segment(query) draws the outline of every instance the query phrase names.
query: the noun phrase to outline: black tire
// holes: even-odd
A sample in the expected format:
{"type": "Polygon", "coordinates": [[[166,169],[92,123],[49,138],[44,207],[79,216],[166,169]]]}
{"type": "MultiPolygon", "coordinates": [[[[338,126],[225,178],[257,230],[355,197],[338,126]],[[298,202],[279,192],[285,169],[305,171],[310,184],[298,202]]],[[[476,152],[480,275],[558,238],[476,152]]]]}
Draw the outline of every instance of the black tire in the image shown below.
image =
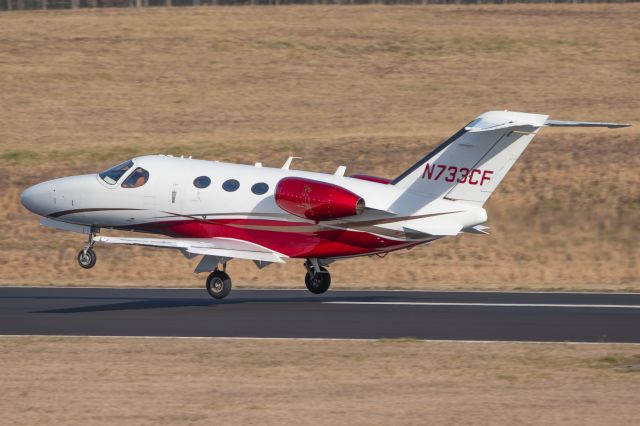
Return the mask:
{"type": "Polygon", "coordinates": [[[96,254],[92,248],[89,248],[85,251],[84,249],[79,251],[77,258],[78,262],[81,267],[85,269],[89,269],[96,265],[97,258],[96,254]]]}
{"type": "Polygon", "coordinates": [[[305,283],[307,288],[311,293],[316,294],[321,294],[325,292],[329,289],[331,282],[331,276],[324,267],[320,267],[320,271],[316,273],[312,276],[308,271],[305,277],[305,283]]]}
{"type": "Polygon", "coordinates": [[[229,276],[224,271],[216,270],[209,275],[206,281],[206,289],[210,296],[216,299],[222,299],[226,297],[230,292],[232,288],[232,282],[229,276]]]}

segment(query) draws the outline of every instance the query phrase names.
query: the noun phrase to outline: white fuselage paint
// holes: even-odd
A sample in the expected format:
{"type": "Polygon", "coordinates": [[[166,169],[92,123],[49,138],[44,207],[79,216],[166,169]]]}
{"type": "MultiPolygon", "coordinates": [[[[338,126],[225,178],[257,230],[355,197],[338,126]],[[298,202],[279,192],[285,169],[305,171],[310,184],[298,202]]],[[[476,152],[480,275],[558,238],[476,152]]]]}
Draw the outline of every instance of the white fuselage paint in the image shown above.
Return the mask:
{"type": "MultiPolygon", "coordinates": [[[[312,228],[318,223],[291,215],[280,208],[275,202],[274,193],[277,183],[284,177],[298,177],[335,184],[364,198],[368,211],[358,216],[322,223],[326,227],[335,225],[339,228],[359,231],[358,227],[350,228],[347,222],[360,222],[376,218],[376,210],[396,219],[375,223],[376,229],[396,232],[383,232],[386,238],[395,238],[401,242],[431,240],[432,236],[404,232],[405,228],[436,229],[441,226],[448,229],[453,224],[459,228],[467,228],[486,222],[486,211],[481,207],[463,202],[427,198],[422,194],[415,194],[395,186],[335,175],[285,169],[253,166],[159,155],[134,158],[134,168],[141,167],[149,171],[149,179],[143,186],[136,188],[122,188],[126,173],[115,185],[109,185],[96,174],[61,178],[42,183],[28,189],[22,196],[23,204],[39,215],[53,217],[59,221],[102,228],[135,228],[138,224],[194,218],[199,219],[243,218],[308,223],[312,228]],[[240,188],[230,193],[222,188],[222,183],[232,178],[240,182],[240,188]],[[194,179],[204,175],[212,179],[209,187],[201,189],[194,186],[194,179]],[[266,193],[257,196],[250,190],[253,185],[262,182],[270,187],[266,193]]],[[[375,229],[367,227],[362,232],[376,233],[375,229]]]]}

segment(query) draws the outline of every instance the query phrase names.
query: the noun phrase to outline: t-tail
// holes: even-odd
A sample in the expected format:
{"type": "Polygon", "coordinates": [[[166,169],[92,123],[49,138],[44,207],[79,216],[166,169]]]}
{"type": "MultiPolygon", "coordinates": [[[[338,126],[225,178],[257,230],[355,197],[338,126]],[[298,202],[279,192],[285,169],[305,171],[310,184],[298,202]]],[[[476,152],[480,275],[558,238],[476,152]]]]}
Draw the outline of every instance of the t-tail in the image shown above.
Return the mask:
{"type": "Polygon", "coordinates": [[[613,128],[630,126],[627,124],[549,120],[547,115],[504,111],[492,111],[483,114],[464,127],[390,183],[411,192],[434,198],[441,198],[483,205],[488,199],[541,128],[547,126],[592,127],[604,127],[613,128]]]}

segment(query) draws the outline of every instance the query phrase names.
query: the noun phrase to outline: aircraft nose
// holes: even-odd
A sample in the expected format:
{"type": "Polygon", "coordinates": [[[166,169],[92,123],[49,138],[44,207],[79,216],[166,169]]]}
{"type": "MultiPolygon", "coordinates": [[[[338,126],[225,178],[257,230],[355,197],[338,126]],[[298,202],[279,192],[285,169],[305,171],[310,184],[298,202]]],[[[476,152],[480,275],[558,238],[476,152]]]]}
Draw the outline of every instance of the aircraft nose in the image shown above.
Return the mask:
{"type": "Polygon", "coordinates": [[[48,182],[44,182],[30,187],[23,191],[20,198],[22,205],[30,211],[39,215],[46,215],[46,211],[49,207],[51,197],[51,189],[48,182]]]}

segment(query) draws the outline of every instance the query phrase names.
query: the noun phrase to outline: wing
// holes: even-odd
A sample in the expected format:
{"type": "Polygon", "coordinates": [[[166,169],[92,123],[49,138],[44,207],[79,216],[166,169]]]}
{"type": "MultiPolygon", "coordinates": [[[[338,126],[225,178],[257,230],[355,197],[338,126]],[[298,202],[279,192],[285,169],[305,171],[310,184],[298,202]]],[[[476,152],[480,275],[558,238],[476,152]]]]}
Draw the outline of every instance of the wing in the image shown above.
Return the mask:
{"type": "Polygon", "coordinates": [[[111,237],[99,236],[94,239],[95,242],[111,244],[137,245],[141,246],[165,248],[179,249],[188,257],[194,257],[198,255],[204,255],[206,257],[222,259],[232,259],[236,258],[254,260],[257,265],[276,262],[281,264],[287,256],[262,246],[241,240],[228,238],[195,239],[181,238],[139,238],[111,237]]]}

